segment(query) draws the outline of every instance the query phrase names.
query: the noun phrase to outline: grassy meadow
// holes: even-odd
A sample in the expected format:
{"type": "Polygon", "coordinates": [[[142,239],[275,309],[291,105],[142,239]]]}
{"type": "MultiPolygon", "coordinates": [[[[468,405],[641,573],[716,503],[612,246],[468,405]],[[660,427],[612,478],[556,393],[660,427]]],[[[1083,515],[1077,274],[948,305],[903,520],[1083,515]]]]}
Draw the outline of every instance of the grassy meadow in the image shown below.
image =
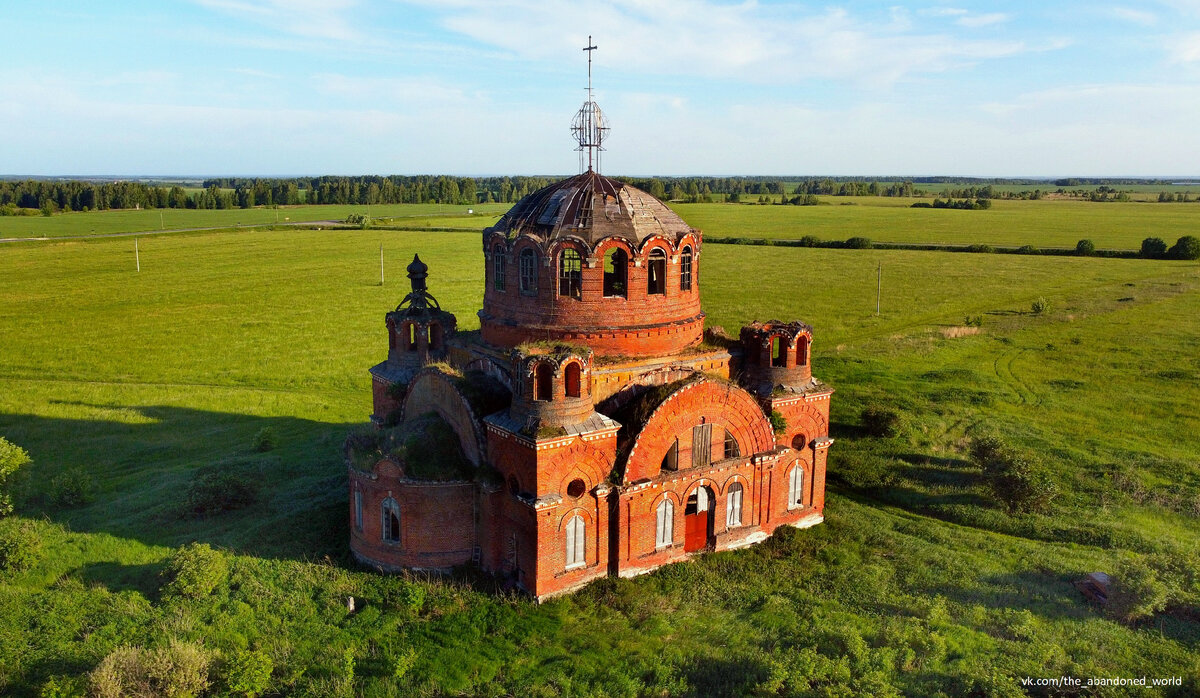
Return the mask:
{"type": "MultiPolygon", "coordinates": [[[[1021,677],[1180,677],[1181,684],[1144,695],[1194,695],[1200,689],[1200,263],[976,254],[706,245],[700,272],[708,323],[735,332],[743,322],[801,317],[815,326],[814,372],[835,386],[826,524],[806,531],[789,530],[752,549],[707,555],[634,580],[603,580],[574,595],[539,605],[495,592],[487,578],[386,577],[358,568],[348,559],[345,476],[339,445],[371,410],[368,368],[386,354],[383,314],[405,295],[404,267],[416,252],[430,265],[430,292],[470,330],[478,325],[483,269],[477,234],[391,230],[266,230],[142,237],[140,273],[130,239],[34,242],[0,247],[0,434],[27,449],[35,461],[20,488],[16,516],[0,520],[0,536],[33,526],[43,553],[29,569],[0,571],[0,695],[82,695],[90,672],[120,647],[198,646],[210,661],[211,694],[233,693],[236,658],[255,650],[271,659],[267,695],[726,696],[1063,695],[1063,690],[1021,686],[1021,677]],[[1049,463],[1062,494],[1045,513],[1007,515],[965,454],[970,437],[992,430],[1049,463]],[[1091,571],[1112,569],[1133,558],[1155,569],[1170,588],[1172,601],[1154,617],[1132,625],[1088,605],[1070,582],[1091,571]],[[164,593],[162,572],[175,549],[195,540],[215,545],[229,565],[228,575],[210,595],[191,600],[164,593]],[[255,501],[240,509],[203,515],[188,513],[187,492],[204,475],[232,472],[258,484],[255,501]],[[869,401],[885,404],[903,415],[903,428],[893,437],[867,436],[859,412],[869,401]],[[79,504],[55,497],[61,483],[81,482],[89,495],[79,504]],[[262,427],[278,435],[278,448],[259,453],[251,447],[262,427]],[[875,316],[876,267],[883,266],[882,312],[875,316]],[[379,244],[386,252],[386,285],[379,286],[379,244]],[[1035,315],[1032,301],[1044,297],[1050,309],[1035,315]],[[345,596],[358,598],[360,611],[346,612],[345,596]]],[[[796,220],[807,235],[890,238],[863,230],[833,232],[838,216],[871,215],[873,229],[916,236],[914,216],[966,216],[977,233],[969,242],[1004,243],[987,235],[1019,235],[986,226],[990,211],[911,210],[897,207],[679,207],[682,215],[714,236],[735,223],[727,210],[785,238],[796,220]],[[829,234],[811,233],[811,220],[825,220],[829,234]]],[[[1080,204],[1098,211],[1096,221],[1133,205],[1145,228],[1167,225],[1153,214],[1188,206],[1080,204]]],[[[1109,226],[1113,238],[1134,247],[1149,233],[1109,226]]],[[[1072,246],[1077,220],[1046,226],[1072,246]]],[[[1082,695],[1128,695],[1128,689],[1095,689],[1082,695]]]]}

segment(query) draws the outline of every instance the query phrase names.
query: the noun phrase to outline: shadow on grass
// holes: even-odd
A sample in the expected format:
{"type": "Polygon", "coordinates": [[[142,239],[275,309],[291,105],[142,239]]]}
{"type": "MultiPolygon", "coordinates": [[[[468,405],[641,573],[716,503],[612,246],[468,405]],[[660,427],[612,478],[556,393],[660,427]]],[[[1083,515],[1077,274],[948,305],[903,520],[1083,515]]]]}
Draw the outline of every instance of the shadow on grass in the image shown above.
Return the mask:
{"type": "MultiPolygon", "coordinates": [[[[113,421],[52,418],[30,415],[0,415],[0,434],[23,446],[33,456],[29,489],[19,512],[61,523],[77,532],[101,532],[151,545],[175,547],[195,540],[252,556],[285,559],[316,559],[327,557],[348,565],[346,499],[347,479],[340,448],[346,434],[354,425],[325,423],[289,417],[262,417],[165,406],[92,405],[84,403],[59,403],[79,405],[102,416],[113,414],[113,421]],[[198,474],[227,469],[251,477],[257,490],[256,502],[242,509],[195,517],[185,509],[189,486],[198,474]],[[77,468],[89,474],[94,495],[85,506],[66,508],[53,506],[47,492],[55,475],[77,468]],[[278,436],[279,447],[265,454],[252,451],[255,434],[267,426],[278,436]]],[[[145,582],[103,566],[86,571],[101,583],[132,584],[135,589],[145,582]]]]}
{"type": "Polygon", "coordinates": [[[87,564],[75,571],[84,585],[99,584],[111,592],[135,591],[150,599],[157,599],[160,582],[159,575],[164,567],[164,563],[126,564],[113,561],[87,564]]]}

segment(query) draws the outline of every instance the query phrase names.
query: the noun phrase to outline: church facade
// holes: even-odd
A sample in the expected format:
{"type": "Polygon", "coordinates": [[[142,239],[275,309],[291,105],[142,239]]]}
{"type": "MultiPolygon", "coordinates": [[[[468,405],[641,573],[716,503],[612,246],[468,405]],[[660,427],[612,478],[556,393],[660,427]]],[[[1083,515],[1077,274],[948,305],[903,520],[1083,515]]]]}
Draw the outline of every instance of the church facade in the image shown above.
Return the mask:
{"type": "Polygon", "coordinates": [[[703,236],[651,195],[589,170],[528,195],[482,235],[486,287],[477,331],[461,332],[453,315],[441,309],[425,284],[429,269],[415,257],[409,271],[413,292],[385,318],[388,358],[372,368],[374,429],[347,440],[351,550],[360,561],[384,570],[439,569],[472,563],[540,599],[570,591],[605,575],[634,576],[706,551],[737,548],[763,541],[778,526],[808,527],[822,521],[831,389],[811,374],[812,327],[800,322],[755,322],[732,338],[719,328],[706,329],[700,302],[703,236]]]}

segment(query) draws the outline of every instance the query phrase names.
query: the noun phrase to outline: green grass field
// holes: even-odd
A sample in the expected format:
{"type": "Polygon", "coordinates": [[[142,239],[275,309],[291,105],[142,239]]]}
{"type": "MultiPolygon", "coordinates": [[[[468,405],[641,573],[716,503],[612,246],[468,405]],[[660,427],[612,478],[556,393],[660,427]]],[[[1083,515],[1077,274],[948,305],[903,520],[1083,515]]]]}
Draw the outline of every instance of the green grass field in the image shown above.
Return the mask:
{"type": "MultiPolygon", "coordinates": [[[[367,214],[369,207],[357,205],[301,205],[269,208],[210,210],[164,209],[75,212],[46,216],[0,216],[0,238],[55,237],[181,229],[265,225],[278,223],[332,220],[341,221],[352,213],[367,214]]],[[[370,206],[369,213],[372,217],[392,217],[398,225],[411,219],[430,218],[473,221],[482,220],[481,214],[502,213],[510,206],[505,204],[482,204],[472,207],[477,216],[467,216],[468,207],[445,204],[396,204],[370,206]]]]}
{"type": "MultiPolygon", "coordinates": [[[[835,386],[827,524],[740,551],[714,554],[634,580],[607,580],[545,605],[493,594],[487,580],[382,577],[348,562],[342,438],[370,412],[369,368],[387,351],[383,317],[407,292],[403,269],[417,251],[430,266],[430,290],[466,330],[476,327],[484,274],[477,233],[279,230],[154,236],[140,240],[141,274],[129,239],[30,243],[0,248],[0,434],[28,449],[35,460],[14,517],[0,523],[0,534],[28,521],[42,538],[43,556],[28,572],[0,572],[0,695],[35,696],[48,684],[81,691],[85,676],[118,646],[158,647],[173,640],[200,643],[213,657],[213,693],[225,691],[226,659],[247,648],[263,650],[274,664],[269,695],[1024,695],[1019,677],[1180,677],[1184,685],[1146,695],[1193,695],[1200,687],[1200,352],[1200,265],[1183,262],[709,245],[702,253],[701,280],[708,321],[732,331],[754,319],[801,318],[815,325],[814,372],[835,386]],[[963,452],[969,437],[996,430],[1049,464],[1063,493],[1047,513],[1009,516],[997,505],[963,452]],[[1131,557],[1157,568],[1172,590],[1172,606],[1138,626],[1119,623],[1083,602],[1070,581],[1131,557]],[[172,550],[193,540],[224,548],[231,565],[228,582],[197,601],[163,597],[159,574],[172,550]],[[196,518],[182,511],[187,489],[198,473],[234,472],[260,482],[257,502],[244,509],[196,518]],[[880,401],[906,416],[900,436],[866,437],[858,426],[861,408],[880,401]],[[77,469],[91,474],[92,501],[75,507],[55,504],[53,484],[77,469]],[[280,435],[278,449],[256,454],[250,444],[265,425],[280,435]],[[875,271],[883,263],[882,313],[875,316],[875,271]],[[978,334],[960,332],[964,316],[983,316],[978,334]],[[387,258],[387,285],[379,286],[379,243],[387,258]],[[1029,304],[1042,296],[1051,310],[1033,316],[1029,304]],[[345,611],[346,595],[360,599],[357,615],[345,611]]],[[[729,225],[724,210],[815,215],[869,207],[753,208],[692,205],[680,211],[729,225]]],[[[903,230],[908,209],[875,207],[903,230]]]]}

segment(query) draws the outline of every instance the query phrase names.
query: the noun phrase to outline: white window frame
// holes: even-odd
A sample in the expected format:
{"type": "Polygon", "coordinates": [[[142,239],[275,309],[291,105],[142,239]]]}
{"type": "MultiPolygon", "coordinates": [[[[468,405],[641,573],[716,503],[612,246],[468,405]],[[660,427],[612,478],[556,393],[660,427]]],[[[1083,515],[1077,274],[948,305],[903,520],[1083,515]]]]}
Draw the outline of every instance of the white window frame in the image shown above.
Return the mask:
{"type": "Polygon", "coordinates": [[[586,526],[582,516],[574,515],[566,524],[564,528],[565,536],[565,569],[571,569],[584,566],[586,561],[585,550],[585,530],[586,526]]]}
{"type": "Polygon", "coordinates": [[[794,509],[803,507],[803,487],[804,473],[802,465],[798,464],[793,467],[789,474],[788,503],[788,509],[794,509]]]}
{"type": "Polygon", "coordinates": [[[727,527],[737,527],[742,525],[742,505],[744,488],[738,481],[731,484],[727,494],[727,518],[726,523],[727,527]]]}
{"type": "Polygon", "coordinates": [[[667,547],[673,544],[674,504],[669,498],[665,498],[658,506],[656,512],[656,549],[667,547]]]}

